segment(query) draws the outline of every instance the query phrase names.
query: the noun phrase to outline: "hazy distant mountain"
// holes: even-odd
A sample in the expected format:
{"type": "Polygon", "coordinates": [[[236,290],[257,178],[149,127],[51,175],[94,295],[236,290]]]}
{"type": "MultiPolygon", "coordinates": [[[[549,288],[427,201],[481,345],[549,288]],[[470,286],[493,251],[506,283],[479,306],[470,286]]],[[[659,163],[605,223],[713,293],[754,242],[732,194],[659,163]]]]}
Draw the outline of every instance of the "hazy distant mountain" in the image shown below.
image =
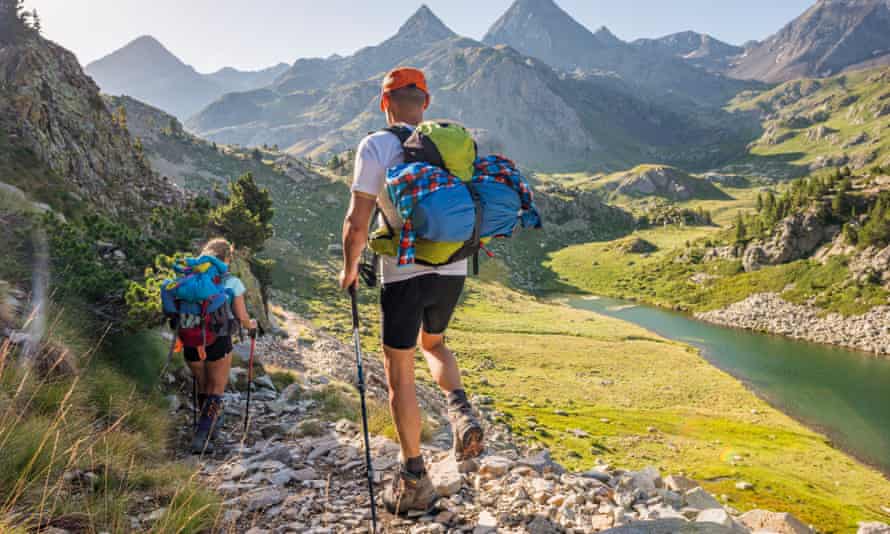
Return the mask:
{"type": "Polygon", "coordinates": [[[208,75],[200,74],[192,67],[187,65],[151,36],[142,36],[107,56],[87,65],[85,70],[96,82],[104,93],[115,95],[129,95],[158,107],[183,119],[196,112],[226,92],[249,90],[268,85],[288,67],[284,64],[255,72],[242,72],[229,67],[208,75]]]}
{"type": "Polygon", "coordinates": [[[730,73],[734,77],[776,82],[805,77],[825,77],[847,70],[890,64],[890,0],[819,0],[815,5],[771,37],[749,50],[730,73]]]}
{"type": "Polygon", "coordinates": [[[594,33],[576,21],[552,0],[516,0],[511,6],[492,26],[482,40],[489,45],[506,44],[525,54],[538,58],[555,67],[568,71],[580,70],[613,73],[629,84],[658,95],[687,96],[699,102],[718,103],[739,90],[740,86],[722,77],[703,71],[670,54],[658,54],[648,53],[620,40],[604,28],[594,33]]]}
{"type": "Polygon", "coordinates": [[[204,76],[216,82],[224,88],[226,92],[243,91],[251,90],[269,85],[275,81],[278,77],[290,68],[290,65],[286,63],[280,63],[276,65],[265,69],[254,71],[244,71],[228,67],[223,68],[213,73],[204,76]]]}
{"type": "MultiPolygon", "coordinates": [[[[544,62],[527,57],[508,47],[492,47],[454,34],[427,7],[422,7],[390,38],[379,45],[361,49],[352,57],[300,60],[273,85],[259,90],[225,95],[192,118],[186,125],[203,137],[220,142],[247,145],[278,145],[295,154],[323,158],[354,146],[364,134],[384,125],[379,109],[379,81],[387,70],[404,63],[425,69],[434,96],[428,116],[456,119],[476,129],[485,146],[498,146],[523,163],[542,168],[626,168],[630,163],[653,159],[686,163],[719,157],[740,144],[732,143],[735,121],[713,120],[716,109],[686,113],[680,108],[668,108],[656,100],[642,96],[633,86],[610,75],[563,76],[544,62]],[[705,138],[715,149],[688,149],[705,138]]],[[[684,69],[701,74],[708,74],[682,64],[684,69]]]]}
{"type": "Polygon", "coordinates": [[[647,53],[656,53],[678,57],[695,66],[716,72],[722,72],[729,68],[733,59],[744,53],[745,48],[726,43],[706,34],[699,33],[692,31],[684,31],[653,39],[637,39],[630,44],[647,53]]]}

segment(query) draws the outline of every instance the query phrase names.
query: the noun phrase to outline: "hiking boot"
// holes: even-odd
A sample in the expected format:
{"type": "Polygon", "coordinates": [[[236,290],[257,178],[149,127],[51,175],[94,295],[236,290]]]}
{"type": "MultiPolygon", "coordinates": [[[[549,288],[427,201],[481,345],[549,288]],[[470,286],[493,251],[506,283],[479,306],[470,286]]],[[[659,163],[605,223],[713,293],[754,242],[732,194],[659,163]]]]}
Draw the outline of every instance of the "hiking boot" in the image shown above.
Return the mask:
{"type": "Polygon", "coordinates": [[[400,469],[398,474],[394,477],[390,485],[384,489],[382,499],[388,511],[393,514],[402,515],[412,511],[427,512],[431,510],[432,506],[438,497],[429,476],[425,471],[419,475],[408,472],[404,469],[400,469]]]}
{"type": "Polygon", "coordinates": [[[191,443],[191,453],[197,455],[208,454],[212,454],[214,449],[213,443],[209,428],[203,428],[199,426],[199,427],[196,431],[191,443]]]}
{"type": "Polygon", "coordinates": [[[224,406],[220,403],[217,409],[217,413],[214,421],[211,427],[211,440],[218,441],[220,437],[220,433],[225,423],[225,419],[224,406]]]}
{"type": "Polygon", "coordinates": [[[448,407],[448,417],[451,424],[453,436],[453,450],[456,461],[460,462],[474,458],[480,455],[484,449],[484,432],[480,423],[473,413],[471,406],[467,403],[460,407],[448,407]]]}

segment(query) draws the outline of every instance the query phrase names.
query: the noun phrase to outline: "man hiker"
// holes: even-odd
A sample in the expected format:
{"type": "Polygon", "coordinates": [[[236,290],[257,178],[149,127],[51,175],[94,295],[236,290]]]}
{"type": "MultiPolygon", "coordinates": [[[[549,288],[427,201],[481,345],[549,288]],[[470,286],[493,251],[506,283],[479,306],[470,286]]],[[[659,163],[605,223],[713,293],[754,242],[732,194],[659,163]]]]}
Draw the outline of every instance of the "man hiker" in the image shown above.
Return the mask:
{"type": "MultiPolygon", "coordinates": [[[[483,430],[475,416],[461,384],[460,372],[454,355],[445,344],[445,332],[461,293],[467,273],[467,259],[437,267],[414,264],[400,267],[395,257],[381,256],[382,287],[381,291],[382,337],[391,412],[400,441],[402,461],[399,472],[383,493],[384,504],[391,513],[402,514],[412,510],[428,510],[437,497],[425,468],[420,448],[421,416],[415,389],[414,355],[418,341],[434,378],[447,397],[449,418],[454,433],[454,453],[459,461],[478,456],[483,448],[483,430]]],[[[339,278],[340,286],[345,290],[358,283],[360,257],[368,241],[370,223],[376,207],[397,233],[402,219],[384,191],[386,170],[404,161],[402,144],[395,134],[384,130],[369,135],[362,140],[356,152],[351,201],[344,223],[343,234],[344,265],[339,278]]],[[[382,82],[381,107],[389,126],[404,126],[412,129],[421,123],[430,98],[424,74],[415,68],[398,68],[388,73],[382,82]]]]}

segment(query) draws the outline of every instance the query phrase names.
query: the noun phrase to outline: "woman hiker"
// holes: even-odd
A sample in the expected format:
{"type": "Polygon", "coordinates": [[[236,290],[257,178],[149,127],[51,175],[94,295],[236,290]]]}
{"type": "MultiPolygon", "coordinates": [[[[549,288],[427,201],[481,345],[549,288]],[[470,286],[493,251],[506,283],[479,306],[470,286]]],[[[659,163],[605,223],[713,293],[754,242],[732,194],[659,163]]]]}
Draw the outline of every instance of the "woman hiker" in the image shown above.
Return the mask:
{"type": "MultiPolygon", "coordinates": [[[[192,454],[209,453],[213,451],[213,443],[222,424],[223,408],[223,395],[229,379],[229,372],[231,367],[233,344],[231,335],[218,336],[214,343],[206,347],[206,358],[202,361],[196,348],[185,347],[184,355],[188,365],[197,383],[197,404],[201,409],[200,416],[191,445],[192,454]]],[[[232,294],[231,310],[235,318],[243,328],[250,330],[257,329],[257,322],[249,317],[244,296],[246,289],[241,280],[230,273],[223,279],[223,284],[232,294]]],[[[201,251],[201,256],[213,256],[229,266],[234,256],[233,246],[226,239],[216,238],[208,242],[201,251]]]]}

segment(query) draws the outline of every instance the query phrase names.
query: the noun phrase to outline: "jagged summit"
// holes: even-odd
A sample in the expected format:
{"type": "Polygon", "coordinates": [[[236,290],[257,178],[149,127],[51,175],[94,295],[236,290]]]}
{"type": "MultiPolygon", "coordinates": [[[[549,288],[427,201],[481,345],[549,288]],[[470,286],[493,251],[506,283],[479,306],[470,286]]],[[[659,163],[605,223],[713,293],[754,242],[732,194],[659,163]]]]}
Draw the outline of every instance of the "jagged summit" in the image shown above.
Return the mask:
{"type": "Polygon", "coordinates": [[[615,46],[620,45],[625,43],[613,33],[611,31],[607,26],[603,25],[594,32],[594,34],[604,45],[609,46],[615,46]]]}
{"type": "Polygon", "coordinates": [[[426,5],[424,4],[410,17],[404,23],[397,32],[396,37],[407,38],[417,38],[429,42],[450,38],[456,36],[454,32],[444,24],[442,20],[426,5]]]}
{"type": "Polygon", "coordinates": [[[603,42],[561,8],[552,0],[516,0],[510,7],[492,26],[483,38],[483,42],[490,45],[506,44],[524,53],[538,58],[553,66],[569,69],[587,66],[585,61],[581,56],[588,55],[604,47],[603,42]]]}

